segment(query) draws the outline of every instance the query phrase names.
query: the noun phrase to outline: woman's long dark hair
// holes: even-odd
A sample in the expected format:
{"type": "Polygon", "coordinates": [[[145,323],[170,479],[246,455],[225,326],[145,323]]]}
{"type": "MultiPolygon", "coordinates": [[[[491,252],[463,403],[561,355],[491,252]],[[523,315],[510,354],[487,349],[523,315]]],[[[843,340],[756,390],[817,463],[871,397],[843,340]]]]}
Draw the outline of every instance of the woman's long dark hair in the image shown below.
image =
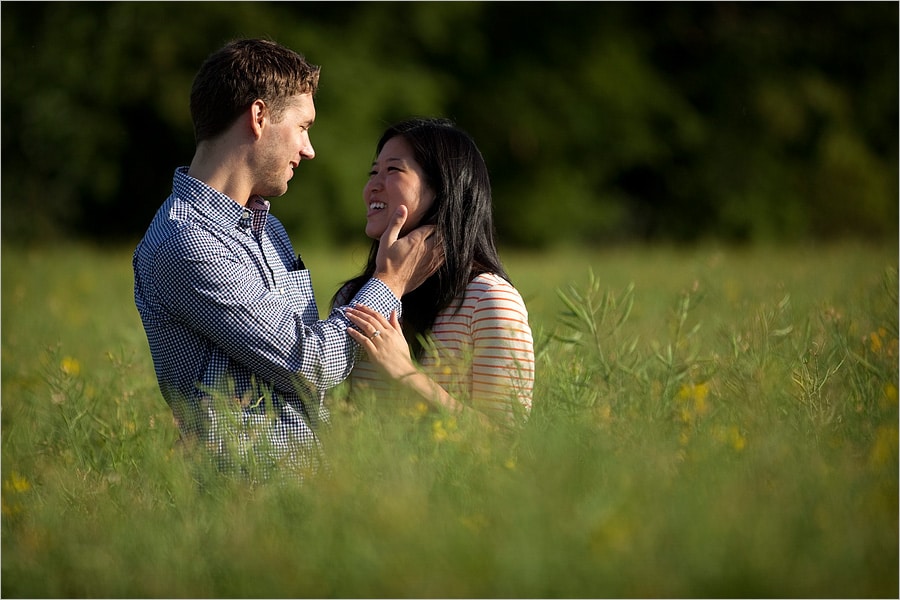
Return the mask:
{"type": "MultiPolygon", "coordinates": [[[[441,267],[418,288],[402,297],[404,334],[415,356],[421,355],[419,336],[430,330],[438,313],[449,305],[455,297],[462,295],[469,282],[478,275],[489,271],[509,281],[509,277],[502,265],[496,248],[489,174],[483,157],[473,139],[447,119],[429,118],[415,118],[400,122],[388,128],[377,143],[375,156],[380,153],[387,141],[399,135],[412,147],[414,158],[423,170],[427,184],[436,195],[420,224],[434,224],[437,238],[443,247],[444,261],[441,267]]],[[[379,243],[377,239],[373,242],[365,269],[360,275],[345,282],[335,296],[349,301],[373,275],[379,243]]]]}

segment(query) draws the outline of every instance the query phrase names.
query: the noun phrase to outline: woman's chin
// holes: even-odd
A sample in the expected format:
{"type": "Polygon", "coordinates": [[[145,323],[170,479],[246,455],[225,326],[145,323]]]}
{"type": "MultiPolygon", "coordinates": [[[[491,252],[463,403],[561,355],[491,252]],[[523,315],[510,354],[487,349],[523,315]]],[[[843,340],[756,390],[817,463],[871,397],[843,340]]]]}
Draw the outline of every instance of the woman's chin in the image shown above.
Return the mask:
{"type": "MultiPolygon", "coordinates": [[[[370,239],[379,240],[385,231],[385,227],[375,226],[366,226],[365,233],[370,239]]],[[[415,228],[415,225],[405,224],[397,237],[402,237],[406,235],[415,228]]]]}

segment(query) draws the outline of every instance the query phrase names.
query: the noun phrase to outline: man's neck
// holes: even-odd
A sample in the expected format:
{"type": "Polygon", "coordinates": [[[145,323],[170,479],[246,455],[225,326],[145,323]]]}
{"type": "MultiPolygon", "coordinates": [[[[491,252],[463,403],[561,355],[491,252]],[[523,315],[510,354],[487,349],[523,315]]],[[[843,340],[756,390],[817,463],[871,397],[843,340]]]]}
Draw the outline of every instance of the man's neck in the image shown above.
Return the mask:
{"type": "Polygon", "coordinates": [[[188,171],[188,175],[206,184],[229,197],[242,206],[246,206],[251,196],[251,187],[248,179],[245,175],[246,163],[234,154],[218,151],[216,145],[210,142],[203,142],[198,146],[188,171]]]}

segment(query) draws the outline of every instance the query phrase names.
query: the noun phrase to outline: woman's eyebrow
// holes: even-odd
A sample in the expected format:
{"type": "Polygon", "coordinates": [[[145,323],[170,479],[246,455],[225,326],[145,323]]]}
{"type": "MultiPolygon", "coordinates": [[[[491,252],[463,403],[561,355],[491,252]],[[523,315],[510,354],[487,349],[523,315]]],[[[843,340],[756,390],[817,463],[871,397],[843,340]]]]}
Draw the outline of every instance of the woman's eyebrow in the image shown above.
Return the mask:
{"type": "MultiPolygon", "coordinates": [[[[385,163],[396,162],[405,162],[406,159],[405,159],[401,157],[388,157],[390,158],[385,158],[383,162],[385,163]]],[[[376,158],[376,160],[371,163],[374,167],[379,162],[376,158]]]]}

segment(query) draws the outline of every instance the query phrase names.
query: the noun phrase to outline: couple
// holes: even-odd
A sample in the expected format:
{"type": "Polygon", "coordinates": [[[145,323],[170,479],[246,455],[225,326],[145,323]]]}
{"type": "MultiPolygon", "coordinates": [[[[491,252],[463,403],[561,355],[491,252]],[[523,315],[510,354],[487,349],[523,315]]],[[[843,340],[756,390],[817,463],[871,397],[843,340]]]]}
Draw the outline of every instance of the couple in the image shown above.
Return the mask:
{"type": "Polygon", "coordinates": [[[265,430],[265,449],[278,461],[307,470],[320,464],[318,428],[329,420],[324,393],[349,377],[352,385],[386,391],[391,383],[414,391],[434,409],[453,412],[475,411],[482,419],[504,425],[520,423],[530,413],[534,362],[532,338],[522,297],[509,282],[495,248],[489,178],[481,154],[469,136],[443,119],[412,119],[389,128],[381,137],[363,195],[367,209],[366,234],[374,240],[365,270],[338,289],[328,319],[320,320],[308,271],[264,198],[282,196],[300,162],[315,157],[309,134],[316,117],[314,101],[320,70],[293,51],[268,40],[241,40],[228,44],[205,61],[194,80],[190,101],[197,145],[191,165],[176,169],[172,193],[158,211],[133,256],[135,302],[144,326],[162,395],[171,408],[183,440],[198,440],[222,455],[237,433],[239,453],[257,452],[254,431],[265,430]]]}

